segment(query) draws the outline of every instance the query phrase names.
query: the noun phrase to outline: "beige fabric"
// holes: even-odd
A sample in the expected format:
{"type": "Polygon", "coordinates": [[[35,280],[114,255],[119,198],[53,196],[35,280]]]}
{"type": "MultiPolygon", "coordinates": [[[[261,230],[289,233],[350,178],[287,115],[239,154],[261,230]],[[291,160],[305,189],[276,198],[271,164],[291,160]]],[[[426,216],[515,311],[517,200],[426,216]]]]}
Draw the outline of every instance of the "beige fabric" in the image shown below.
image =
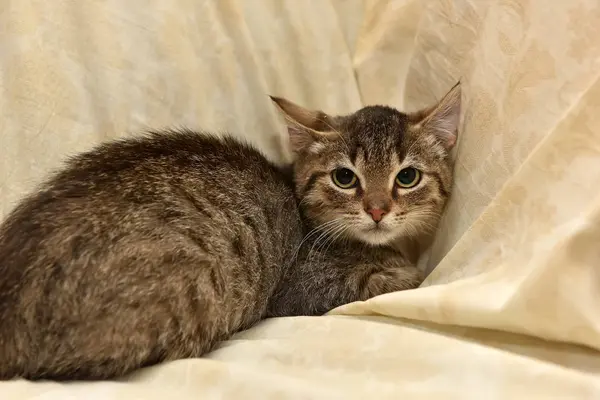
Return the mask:
{"type": "Polygon", "coordinates": [[[457,151],[456,188],[436,240],[422,267],[436,268],[421,289],[382,296],[365,303],[351,304],[321,318],[287,318],[269,321],[238,335],[203,360],[183,360],[140,371],[122,382],[58,384],[17,381],[0,384],[1,399],[37,399],[92,398],[101,399],[292,398],[392,398],[471,399],[600,398],[600,191],[600,39],[600,4],[595,0],[551,1],[533,0],[366,0],[301,0],[127,1],[5,0],[0,3],[0,215],[8,212],[17,199],[65,156],[90,147],[96,142],[148,127],[184,125],[194,128],[229,130],[258,144],[273,158],[282,157],[281,127],[265,93],[272,93],[333,112],[351,111],[363,104],[388,103],[411,110],[436,100],[460,77],[463,83],[464,121],[457,151]]]}

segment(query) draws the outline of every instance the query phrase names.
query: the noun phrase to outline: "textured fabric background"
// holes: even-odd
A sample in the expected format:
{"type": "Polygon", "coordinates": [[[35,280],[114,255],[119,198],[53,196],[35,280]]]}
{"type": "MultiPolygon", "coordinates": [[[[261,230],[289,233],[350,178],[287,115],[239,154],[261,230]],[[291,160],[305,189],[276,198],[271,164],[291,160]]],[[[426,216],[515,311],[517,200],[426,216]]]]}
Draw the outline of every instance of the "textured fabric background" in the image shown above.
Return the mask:
{"type": "Polygon", "coordinates": [[[460,78],[463,83],[464,116],[457,152],[456,187],[436,241],[422,263],[423,269],[434,270],[421,289],[381,296],[370,301],[348,305],[320,318],[285,318],[265,322],[227,342],[205,359],[183,360],[143,370],[119,382],[58,384],[17,381],[0,383],[0,399],[77,399],[318,398],[505,399],[600,398],[600,112],[600,3],[596,0],[551,1],[533,0],[223,0],[205,1],[129,0],[0,0],[0,216],[67,156],[104,140],[138,132],[147,127],[184,126],[232,132],[255,143],[274,159],[284,157],[281,124],[266,95],[275,94],[334,113],[352,111],[364,104],[387,103],[410,111],[435,101],[460,78]]]}

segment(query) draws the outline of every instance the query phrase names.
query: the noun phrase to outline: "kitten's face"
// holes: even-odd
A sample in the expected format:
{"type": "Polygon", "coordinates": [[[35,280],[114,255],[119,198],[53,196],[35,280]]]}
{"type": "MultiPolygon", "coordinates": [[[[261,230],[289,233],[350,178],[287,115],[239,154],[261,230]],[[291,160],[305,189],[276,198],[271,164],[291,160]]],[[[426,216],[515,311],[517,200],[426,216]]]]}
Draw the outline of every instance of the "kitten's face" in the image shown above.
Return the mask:
{"type": "MultiPolygon", "coordinates": [[[[391,108],[379,106],[366,107],[349,116],[331,117],[319,112],[312,114],[314,119],[308,119],[311,112],[304,110],[299,114],[297,106],[280,99],[275,99],[285,111],[294,115],[289,128],[292,146],[297,155],[295,165],[297,191],[304,213],[320,231],[336,236],[350,238],[373,245],[385,245],[402,236],[418,236],[425,233],[433,233],[448,197],[452,181],[452,163],[448,153],[455,142],[459,108],[450,108],[441,102],[442,110],[438,106],[416,114],[408,115],[391,108]]],[[[459,104],[460,96],[459,92],[449,99],[459,104]]]]}

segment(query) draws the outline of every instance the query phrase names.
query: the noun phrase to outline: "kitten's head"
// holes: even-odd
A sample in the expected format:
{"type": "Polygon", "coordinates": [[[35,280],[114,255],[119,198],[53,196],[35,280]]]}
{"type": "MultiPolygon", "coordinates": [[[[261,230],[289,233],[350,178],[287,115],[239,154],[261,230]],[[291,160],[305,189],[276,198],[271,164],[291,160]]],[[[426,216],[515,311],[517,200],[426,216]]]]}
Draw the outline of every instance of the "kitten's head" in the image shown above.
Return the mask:
{"type": "Polygon", "coordinates": [[[330,116],[320,111],[307,110],[283,98],[273,98],[286,117],[292,150],[295,156],[294,168],[297,191],[304,214],[324,232],[355,239],[373,245],[385,245],[402,236],[417,236],[434,230],[448,198],[452,182],[452,162],[449,152],[456,142],[460,110],[460,87],[458,83],[437,105],[415,113],[406,114],[385,106],[370,106],[346,116],[330,116]]]}

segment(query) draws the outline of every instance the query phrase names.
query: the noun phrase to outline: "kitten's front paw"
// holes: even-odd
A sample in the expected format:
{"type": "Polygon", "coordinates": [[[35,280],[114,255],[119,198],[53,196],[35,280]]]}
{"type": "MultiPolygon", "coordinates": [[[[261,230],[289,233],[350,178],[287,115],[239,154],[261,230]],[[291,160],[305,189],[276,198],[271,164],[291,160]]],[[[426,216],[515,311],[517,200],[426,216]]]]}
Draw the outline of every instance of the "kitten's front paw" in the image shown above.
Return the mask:
{"type": "Polygon", "coordinates": [[[414,288],[418,287],[424,279],[420,271],[414,267],[405,267],[403,268],[392,268],[373,273],[369,278],[362,292],[362,301],[382,294],[414,288]]]}

